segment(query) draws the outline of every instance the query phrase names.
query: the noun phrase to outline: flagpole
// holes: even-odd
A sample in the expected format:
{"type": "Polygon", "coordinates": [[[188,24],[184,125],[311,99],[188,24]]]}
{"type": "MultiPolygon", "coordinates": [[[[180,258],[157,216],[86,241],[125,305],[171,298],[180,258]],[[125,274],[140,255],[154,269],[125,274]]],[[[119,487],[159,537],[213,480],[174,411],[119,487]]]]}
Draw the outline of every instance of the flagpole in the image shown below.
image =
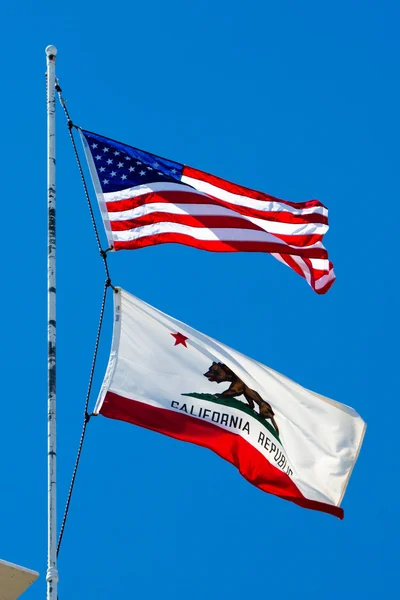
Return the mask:
{"type": "Polygon", "coordinates": [[[56,516],[56,235],[55,222],[56,216],[55,153],[55,68],[57,49],[51,45],[46,48],[47,76],[47,147],[48,215],[48,320],[48,560],[46,577],[47,585],[47,600],[57,600],[57,584],[58,580],[57,559],[56,516]]]}

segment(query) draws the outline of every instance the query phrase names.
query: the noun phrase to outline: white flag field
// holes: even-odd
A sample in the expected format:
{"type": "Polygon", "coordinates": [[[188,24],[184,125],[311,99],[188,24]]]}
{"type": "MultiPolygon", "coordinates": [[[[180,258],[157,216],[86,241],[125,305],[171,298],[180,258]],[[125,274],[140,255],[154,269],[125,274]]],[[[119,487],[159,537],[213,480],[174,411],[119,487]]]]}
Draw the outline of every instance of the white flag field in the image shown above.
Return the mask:
{"type": "Polygon", "coordinates": [[[306,389],[283,375],[173,318],[119,288],[114,297],[114,333],[109,363],[95,409],[96,414],[124,421],[207,448],[237,467],[242,476],[258,488],[304,507],[325,512],[343,518],[343,510],[340,505],[360,450],[366,426],[362,418],[351,408],[306,389]]]}

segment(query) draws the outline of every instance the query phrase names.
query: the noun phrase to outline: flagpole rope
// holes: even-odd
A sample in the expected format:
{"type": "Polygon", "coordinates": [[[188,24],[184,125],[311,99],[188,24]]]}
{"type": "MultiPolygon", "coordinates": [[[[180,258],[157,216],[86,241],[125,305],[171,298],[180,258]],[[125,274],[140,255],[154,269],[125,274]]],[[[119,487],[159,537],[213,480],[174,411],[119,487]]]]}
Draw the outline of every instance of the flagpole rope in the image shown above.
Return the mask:
{"type": "Polygon", "coordinates": [[[103,293],[98,328],[96,338],[85,403],[84,412],[84,419],[75,462],[61,526],[57,546],[57,557],[59,553],[64,533],[75,483],[82,452],[87,426],[93,414],[89,414],[88,410],[96,364],[103,321],[108,289],[110,287],[114,290],[116,289],[112,284],[107,259],[107,253],[111,248],[103,250],[97,225],[85,177],[73,133],[73,128],[79,129],[71,120],[66,104],[66,102],[62,95],[62,90],[57,81],[55,87],[58,94],[61,105],[67,118],[67,124],[75,156],[78,166],[87,202],[92,223],[100,255],[103,261],[106,277],[103,293]]]}
{"type": "Polygon", "coordinates": [[[75,463],[73,471],[65,508],[57,546],[57,556],[58,556],[64,532],[75,482],[80,460],[87,427],[87,426],[93,414],[88,414],[88,409],[95,369],[99,345],[102,326],[103,322],[107,293],[110,284],[107,279],[104,286],[99,322],[91,368],[88,387],[86,396],[84,412],[84,420],[75,463]]]}
{"type": "Polygon", "coordinates": [[[91,202],[85,177],[73,133],[73,128],[79,129],[72,121],[70,117],[66,102],[62,94],[62,90],[57,81],[56,86],[56,90],[58,94],[60,103],[64,111],[67,118],[67,124],[69,133],[82,182],[87,202],[92,223],[99,251],[100,255],[103,260],[106,276],[110,286],[114,289],[116,289],[112,286],[107,259],[107,253],[111,248],[103,250],[97,225],[94,214],[93,207],[91,202]]]}

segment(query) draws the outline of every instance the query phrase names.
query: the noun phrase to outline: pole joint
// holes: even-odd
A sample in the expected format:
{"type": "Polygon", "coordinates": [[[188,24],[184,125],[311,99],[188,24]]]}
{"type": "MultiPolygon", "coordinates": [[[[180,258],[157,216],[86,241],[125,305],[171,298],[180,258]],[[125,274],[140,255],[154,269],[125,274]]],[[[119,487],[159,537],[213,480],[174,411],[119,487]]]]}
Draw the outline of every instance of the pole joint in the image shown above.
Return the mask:
{"type": "Polygon", "coordinates": [[[57,568],[53,567],[51,568],[49,568],[46,573],[46,581],[48,582],[55,581],[53,582],[58,582],[58,572],[57,568]]]}

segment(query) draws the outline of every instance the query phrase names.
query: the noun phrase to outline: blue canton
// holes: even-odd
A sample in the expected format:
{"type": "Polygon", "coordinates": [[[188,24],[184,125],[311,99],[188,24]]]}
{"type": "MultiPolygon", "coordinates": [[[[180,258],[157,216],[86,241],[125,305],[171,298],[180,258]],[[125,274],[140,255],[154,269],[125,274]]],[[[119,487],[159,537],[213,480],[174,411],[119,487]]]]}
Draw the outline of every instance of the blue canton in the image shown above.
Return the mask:
{"type": "Polygon", "coordinates": [[[183,165],[160,157],[155,155],[87,131],[82,130],[92,157],[103,192],[113,192],[143,184],[158,182],[180,182],[183,165]]]}

